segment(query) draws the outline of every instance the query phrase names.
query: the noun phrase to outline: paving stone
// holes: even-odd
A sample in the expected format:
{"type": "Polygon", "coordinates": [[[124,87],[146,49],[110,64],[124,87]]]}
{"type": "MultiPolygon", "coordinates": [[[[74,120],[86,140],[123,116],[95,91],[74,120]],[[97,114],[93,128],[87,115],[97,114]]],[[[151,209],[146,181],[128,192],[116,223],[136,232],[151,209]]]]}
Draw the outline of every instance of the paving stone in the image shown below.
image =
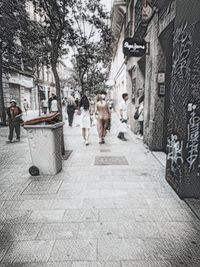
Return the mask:
{"type": "Polygon", "coordinates": [[[76,222],[93,221],[98,221],[99,215],[99,213],[97,209],[90,209],[86,210],[82,209],[78,209],[74,210],[72,209],[70,210],[65,210],[65,212],[62,220],[64,221],[62,222],[76,222]]]}
{"type": "Polygon", "coordinates": [[[69,209],[78,209],[82,207],[83,200],[81,199],[59,199],[57,200],[53,200],[51,208],[55,210],[58,209],[56,210],[69,209]]]}
{"type": "Polygon", "coordinates": [[[53,200],[39,200],[35,199],[37,200],[24,200],[21,204],[19,208],[19,209],[24,210],[50,210],[53,202],[53,200]]]}
{"type": "Polygon", "coordinates": [[[96,238],[100,239],[109,238],[118,238],[118,227],[117,223],[111,222],[97,223],[91,222],[84,222],[86,223],[81,223],[80,226],[78,237],[81,238],[86,238],[84,239],[91,238],[89,239],[96,238]]]}
{"type": "Polygon", "coordinates": [[[170,216],[172,221],[194,221],[198,219],[191,211],[183,209],[173,209],[175,208],[168,210],[168,212],[170,216]]]}
{"type": "Polygon", "coordinates": [[[12,243],[13,242],[8,241],[8,242],[4,240],[0,239],[0,262],[1,262],[9,248],[11,247],[12,243]]]}
{"type": "Polygon", "coordinates": [[[119,237],[122,238],[128,239],[131,238],[139,238],[143,239],[150,238],[159,238],[161,237],[160,232],[156,223],[148,222],[138,222],[131,221],[127,222],[119,223],[118,224],[119,237]]]}
{"type": "Polygon", "coordinates": [[[110,165],[127,165],[129,164],[126,158],[127,157],[116,157],[110,156],[102,157],[98,156],[100,157],[95,157],[95,165],[105,165],[103,166],[110,165]]]}
{"type": "Polygon", "coordinates": [[[73,262],[72,265],[72,267],[121,267],[120,264],[120,262],[73,262]]]}
{"type": "Polygon", "coordinates": [[[28,221],[30,223],[40,223],[57,222],[62,222],[62,219],[65,211],[63,210],[46,210],[48,211],[42,210],[35,210],[31,215],[28,221]]]}
{"type": "Polygon", "coordinates": [[[62,183],[62,181],[32,181],[26,188],[23,192],[22,194],[35,194],[39,195],[48,194],[56,194],[58,191],[62,183]]]}
{"type": "Polygon", "coordinates": [[[107,199],[84,199],[83,204],[83,209],[97,209],[116,208],[116,207],[115,203],[113,199],[105,198],[107,199]]]}
{"type": "Polygon", "coordinates": [[[29,263],[23,264],[23,266],[21,267],[72,267],[72,263],[70,262],[54,262],[40,263],[36,262],[38,263],[29,263]]]}
{"type": "Polygon", "coordinates": [[[3,240],[15,241],[24,240],[34,240],[39,232],[41,228],[42,225],[40,224],[6,224],[3,229],[3,230],[0,231],[0,239],[3,240]]]}
{"type": "Polygon", "coordinates": [[[1,225],[3,223],[11,224],[24,223],[27,221],[31,214],[31,211],[24,211],[8,210],[4,210],[0,212],[0,221],[1,225]]]}
{"type": "Polygon", "coordinates": [[[53,246],[53,242],[51,241],[21,241],[19,242],[14,242],[9,249],[5,256],[3,260],[3,262],[15,262],[19,263],[28,262],[47,262],[50,256],[51,251],[53,246]]]}
{"type": "Polygon", "coordinates": [[[79,224],[73,223],[53,223],[49,224],[44,224],[37,237],[37,239],[44,240],[68,239],[77,238],[79,229],[79,224]]]}
{"type": "Polygon", "coordinates": [[[100,222],[111,221],[119,222],[120,221],[127,221],[131,220],[131,221],[135,220],[135,217],[133,211],[130,209],[100,209],[99,212],[99,218],[100,222]]]}
{"type": "Polygon", "coordinates": [[[129,239],[119,239],[111,240],[113,239],[108,240],[104,239],[105,240],[99,240],[98,243],[98,260],[101,261],[110,261],[131,260],[140,260],[145,258],[144,252],[145,246],[143,241],[139,239],[133,239],[135,240],[129,239]]]}
{"type": "Polygon", "coordinates": [[[169,216],[168,212],[163,209],[162,210],[160,209],[134,209],[133,212],[134,212],[136,221],[140,222],[144,221],[145,222],[167,222],[172,221],[170,216],[169,216]]]}
{"type": "MultiPolygon", "coordinates": [[[[121,263],[121,267],[175,267],[175,265],[173,265],[168,261],[153,261],[147,260],[149,261],[124,261],[121,263]]],[[[177,265],[176,267],[178,267],[177,265]]]]}
{"type": "Polygon", "coordinates": [[[51,261],[95,261],[97,256],[97,241],[95,240],[60,240],[55,242],[51,255],[50,260],[51,261]]]}

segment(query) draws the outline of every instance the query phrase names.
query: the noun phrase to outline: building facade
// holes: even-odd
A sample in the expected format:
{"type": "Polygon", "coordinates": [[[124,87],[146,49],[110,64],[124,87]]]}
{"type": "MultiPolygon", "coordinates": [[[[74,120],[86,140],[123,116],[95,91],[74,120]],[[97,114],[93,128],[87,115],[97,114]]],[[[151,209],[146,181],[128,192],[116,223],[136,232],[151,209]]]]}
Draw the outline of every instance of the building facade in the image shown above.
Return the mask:
{"type": "Polygon", "coordinates": [[[113,97],[117,100],[122,92],[118,88],[117,74],[124,63],[123,76],[123,91],[129,93],[130,98],[129,111],[130,122],[133,131],[137,134],[138,128],[137,121],[134,120],[134,111],[137,106],[140,95],[144,94],[144,142],[151,150],[158,151],[163,151],[167,153],[167,180],[176,191],[180,197],[200,197],[200,155],[199,151],[200,117],[200,105],[199,74],[200,64],[199,55],[200,9],[200,5],[199,1],[179,0],[131,0],[124,2],[114,1],[113,6],[112,26],[114,33],[114,44],[113,63],[111,67],[114,82],[113,91],[113,97]],[[146,47],[145,53],[141,56],[130,56],[124,55],[120,57],[115,51],[123,51],[123,39],[128,37],[135,42],[141,40],[145,41],[146,47]],[[122,5],[126,7],[121,24],[117,23],[115,16],[116,10],[120,10],[122,5]]]}

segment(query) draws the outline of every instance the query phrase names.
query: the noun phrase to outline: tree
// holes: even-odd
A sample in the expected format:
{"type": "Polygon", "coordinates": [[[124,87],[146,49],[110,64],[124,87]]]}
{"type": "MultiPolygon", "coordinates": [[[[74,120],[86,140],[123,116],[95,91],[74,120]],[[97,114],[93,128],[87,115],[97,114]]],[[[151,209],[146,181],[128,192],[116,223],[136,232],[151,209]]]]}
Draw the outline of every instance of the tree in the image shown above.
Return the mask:
{"type": "Polygon", "coordinates": [[[52,0],[48,1],[44,0],[32,0],[34,4],[36,12],[38,12],[43,18],[41,25],[43,27],[46,34],[46,41],[49,46],[49,55],[50,63],[55,80],[56,88],[56,92],[58,103],[58,108],[62,118],[61,97],[61,93],[60,95],[61,88],[59,75],[57,69],[57,65],[59,60],[63,55],[67,53],[66,45],[66,41],[72,30],[71,21],[69,17],[70,9],[75,1],[71,0],[52,0]]]}
{"type": "Polygon", "coordinates": [[[79,80],[79,83],[83,93],[88,90],[94,93],[98,92],[100,88],[105,87],[105,82],[107,78],[108,73],[108,69],[112,54],[111,47],[112,34],[108,24],[109,18],[109,14],[105,11],[103,6],[100,0],[89,1],[77,0],[76,4],[72,8],[72,18],[74,31],[72,32],[71,37],[68,43],[73,48],[74,54],[72,62],[76,73],[79,80]]]}
{"type": "Polygon", "coordinates": [[[3,74],[11,65],[16,66],[21,68],[22,61],[21,60],[21,52],[22,52],[19,40],[20,40],[20,34],[26,31],[27,27],[28,15],[25,8],[25,0],[1,0],[0,7],[0,98],[1,112],[2,124],[5,125],[6,123],[6,116],[4,99],[2,79],[3,78],[3,74]]]}

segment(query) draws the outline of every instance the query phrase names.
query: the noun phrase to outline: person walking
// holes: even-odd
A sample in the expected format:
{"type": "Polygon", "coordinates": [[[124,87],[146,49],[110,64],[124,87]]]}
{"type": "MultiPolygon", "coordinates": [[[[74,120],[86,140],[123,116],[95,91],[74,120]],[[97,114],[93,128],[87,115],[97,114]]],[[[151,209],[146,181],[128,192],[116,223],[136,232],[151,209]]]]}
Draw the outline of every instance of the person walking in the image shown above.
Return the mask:
{"type": "Polygon", "coordinates": [[[47,114],[48,102],[45,97],[41,102],[41,105],[43,114],[47,115],[45,114],[47,114]]]}
{"type": "Polygon", "coordinates": [[[24,99],[23,105],[25,114],[27,115],[28,107],[29,109],[29,104],[27,100],[28,99],[24,99]]]}
{"type": "Polygon", "coordinates": [[[49,97],[48,102],[49,114],[51,111],[51,105],[53,100],[55,96],[54,92],[53,94],[52,92],[50,99],[49,97]]]}
{"type": "Polygon", "coordinates": [[[76,104],[74,99],[71,95],[68,99],[67,103],[67,107],[68,121],[70,127],[72,127],[74,116],[75,110],[76,108],[76,104]]]}
{"type": "Polygon", "coordinates": [[[97,128],[99,139],[99,144],[103,144],[105,143],[105,139],[108,123],[109,120],[111,116],[109,108],[107,103],[105,99],[105,94],[102,94],[98,96],[96,106],[95,113],[97,121],[97,128]]]}
{"type": "Polygon", "coordinates": [[[143,134],[144,120],[144,95],[142,95],[139,100],[138,115],[139,113],[138,121],[140,125],[139,133],[139,137],[142,138],[143,138],[143,134]]]}
{"type": "Polygon", "coordinates": [[[120,127],[118,135],[118,138],[123,141],[127,141],[126,137],[125,139],[125,134],[127,130],[128,113],[128,102],[127,104],[128,99],[128,95],[129,94],[125,93],[123,94],[122,95],[123,101],[121,102],[120,107],[120,118],[121,124],[120,122],[120,127]]]}
{"type": "Polygon", "coordinates": [[[85,142],[86,147],[87,146],[89,145],[89,141],[90,123],[90,104],[87,96],[85,95],[84,94],[80,101],[79,108],[80,122],[80,126],[82,130],[82,135],[85,142]]]}
{"type": "Polygon", "coordinates": [[[56,112],[58,112],[58,104],[56,95],[54,95],[52,100],[51,103],[51,109],[50,107],[51,113],[56,112]]]}
{"type": "Polygon", "coordinates": [[[20,141],[20,123],[22,119],[21,118],[22,114],[22,110],[18,107],[16,102],[14,99],[10,101],[10,106],[7,110],[8,119],[9,127],[9,134],[8,139],[11,144],[13,140],[13,133],[15,129],[16,136],[16,140],[19,141],[20,141]]]}

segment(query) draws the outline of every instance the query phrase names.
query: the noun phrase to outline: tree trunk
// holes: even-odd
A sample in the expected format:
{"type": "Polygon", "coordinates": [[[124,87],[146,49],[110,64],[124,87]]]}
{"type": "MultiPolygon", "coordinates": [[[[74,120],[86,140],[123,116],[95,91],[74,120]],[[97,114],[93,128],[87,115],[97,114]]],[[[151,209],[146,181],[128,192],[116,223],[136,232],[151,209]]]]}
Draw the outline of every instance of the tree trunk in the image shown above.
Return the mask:
{"type": "Polygon", "coordinates": [[[2,62],[3,64],[2,55],[2,44],[0,41],[0,109],[1,115],[2,125],[6,125],[6,116],[5,105],[4,100],[3,85],[3,66],[2,62]]]}
{"type": "MultiPolygon", "coordinates": [[[[60,81],[57,69],[57,61],[53,61],[52,59],[51,63],[52,71],[55,79],[56,91],[57,100],[58,106],[58,110],[60,114],[60,121],[64,120],[63,119],[62,109],[61,98],[61,92],[60,81]]],[[[62,151],[62,155],[65,155],[65,148],[64,137],[64,133],[62,129],[62,136],[61,145],[62,151]]]]}

